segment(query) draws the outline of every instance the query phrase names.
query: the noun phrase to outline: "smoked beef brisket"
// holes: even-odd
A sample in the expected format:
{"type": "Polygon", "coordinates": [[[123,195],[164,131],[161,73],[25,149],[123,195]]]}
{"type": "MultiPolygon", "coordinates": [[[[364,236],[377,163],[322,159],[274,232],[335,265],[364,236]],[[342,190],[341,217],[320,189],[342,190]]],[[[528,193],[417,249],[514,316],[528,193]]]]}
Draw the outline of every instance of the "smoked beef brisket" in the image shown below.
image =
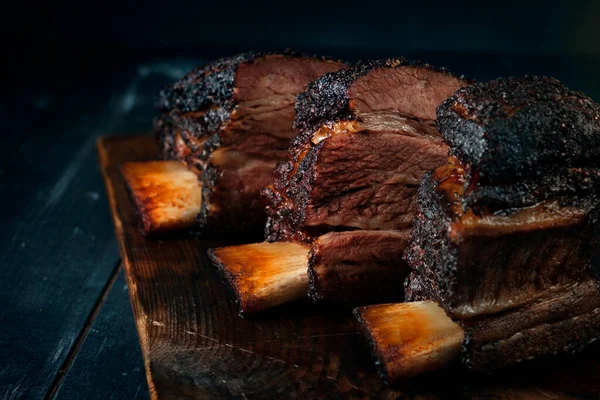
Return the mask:
{"type": "Polygon", "coordinates": [[[500,79],[461,89],[437,109],[438,128],[452,150],[448,163],[425,176],[419,190],[414,224],[405,257],[412,271],[406,282],[406,296],[409,301],[432,300],[441,305],[450,317],[462,325],[466,333],[462,358],[472,369],[489,369],[543,355],[576,350],[600,337],[600,295],[592,264],[600,246],[600,107],[582,94],[570,91],[554,79],[533,77],[500,79]]]}
{"type": "Polygon", "coordinates": [[[202,203],[198,221],[201,229],[215,233],[256,228],[265,224],[264,208],[259,198],[259,191],[271,181],[272,171],[277,163],[287,159],[289,143],[295,132],[292,126],[295,99],[308,83],[325,73],[344,67],[342,63],[324,59],[302,56],[294,53],[272,54],[245,53],[234,57],[218,60],[191,73],[161,93],[159,104],[162,115],[155,121],[155,130],[159,140],[163,158],[181,161],[198,174],[202,184],[202,203]]]}
{"type": "Polygon", "coordinates": [[[435,109],[439,104],[467,82],[445,70],[400,59],[367,62],[355,68],[326,74],[312,83],[297,98],[295,126],[300,130],[291,147],[291,160],[278,166],[274,183],[263,191],[267,204],[268,220],[265,233],[268,241],[296,241],[314,243],[309,258],[310,295],[315,299],[349,300],[354,302],[379,301],[402,297],[402,291],[394,287],[393,282],[406,277],[407,269],[401,258],[414,212],[414,197],[423,173],[442,165],[448,157],[448,146],[443,143],[435,124],[435,109]]]}

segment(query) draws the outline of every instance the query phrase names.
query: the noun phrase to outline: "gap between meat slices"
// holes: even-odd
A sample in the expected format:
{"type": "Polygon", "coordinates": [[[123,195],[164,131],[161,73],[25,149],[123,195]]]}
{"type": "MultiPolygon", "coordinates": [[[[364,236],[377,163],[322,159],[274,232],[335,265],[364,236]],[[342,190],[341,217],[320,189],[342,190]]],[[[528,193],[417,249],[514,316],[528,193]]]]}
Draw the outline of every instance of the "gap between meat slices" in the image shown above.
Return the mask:
{"type": "Polygon", "coordinates": [[[196,218],[200,210],[201,202],[201,185],[196,174],[188,169],[185,165],[177,161],[150,161],[146,162],[130,162],[121,166],[121,171],[126,183],[129,194],[136,210],[140,217],[143,233],[148,236],[192,227],[196,222],[196,218]]]}
{"type": "Polygon", "coordinates": [[[250,244],[209,249],[208,253],[211,260],[221,273],[235,293],[241,315],[253,314],[304,297],[308,290],[308,277],[307,273],[309,245],[289,242],[263,242],[250,244]]]}
{"type": "Polygon", "coordinates": [[[381,373],[389,384],[404,379],[410,378],[421,374],[445,368],[459,358],[462,344],[465,335],[462,328],[448,317],[445,312],[437,303],[429,301],[419,302],[384,304],[355,308],[354,312],[368,341],[381,373]]]}

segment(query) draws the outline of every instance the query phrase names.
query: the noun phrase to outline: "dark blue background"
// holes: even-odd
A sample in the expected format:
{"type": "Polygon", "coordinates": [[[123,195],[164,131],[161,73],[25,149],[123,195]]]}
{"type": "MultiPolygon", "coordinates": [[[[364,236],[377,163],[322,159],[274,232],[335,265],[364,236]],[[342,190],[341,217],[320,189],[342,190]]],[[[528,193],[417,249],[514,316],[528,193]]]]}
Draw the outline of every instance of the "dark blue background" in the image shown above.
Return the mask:
{"type": "Polygon", "coordinates": [[[233,1],[164,1],[150,0],[142,2],[107,0],[102,2],[48,2],[44,5],[20,4],[14,20],[17,37],[32,40],[44,40],[61,44],[78,43],[84,46],[94,46],[100,43],[144,51],[176,50],[188,52],[203,46],[218,46],[252,48],[290,47],[330,49],[334,48],[373,52],[438,51],[544,53],[600,53],[600,2],[592,0],[582,1],[551,0],[441,1],[422,0],[381,2],[364,0],[332,1],[279,1],[275,2],[233,1]]]}

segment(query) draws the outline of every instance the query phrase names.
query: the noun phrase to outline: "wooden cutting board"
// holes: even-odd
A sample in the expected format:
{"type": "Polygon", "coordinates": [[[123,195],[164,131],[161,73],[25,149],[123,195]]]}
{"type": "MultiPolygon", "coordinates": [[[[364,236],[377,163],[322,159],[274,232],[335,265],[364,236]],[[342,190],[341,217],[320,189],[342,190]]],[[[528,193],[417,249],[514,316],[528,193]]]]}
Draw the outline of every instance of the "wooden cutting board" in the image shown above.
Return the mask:
{"type": "Polygon", "coordinates": [[[224,243],[195,238],[187,235],[161,240],[146,239],[140,231],[118,166],[126,162],[156,159],[157,149],[152,137],[146,136],[115,136],[99,138],[98,145],[99,158],[108,194],[117,237],[125,269],[151,396],[155,399],[203,398],[435,398],[600,398],[600,346],[596,345],[580,355],[524,364],[491,374],[477,375],[464,372],[458,368],[423,377],[392,388],[382,383],[349,309],[322,309],[303,303],[282,307],[267,314],[249,319],[240,318],[228,290],[206,256],[206,249],[224,243]]]}

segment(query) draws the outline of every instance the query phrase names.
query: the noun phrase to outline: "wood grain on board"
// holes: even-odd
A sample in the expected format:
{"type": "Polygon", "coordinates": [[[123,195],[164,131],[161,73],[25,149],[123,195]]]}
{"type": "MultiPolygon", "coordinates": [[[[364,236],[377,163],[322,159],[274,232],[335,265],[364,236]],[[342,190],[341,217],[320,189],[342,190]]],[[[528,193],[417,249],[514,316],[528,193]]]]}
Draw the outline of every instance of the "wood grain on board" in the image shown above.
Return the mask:
{"type": "Polygon", "coordinates": [[[391,389],[381,381],[349,309],[318,309],[305,302],[289,305],[251,319],[240,319],[232,297],[206,256],[206,249],[223,243],[185,235],[157,240],[146,239],[139,229],[118,167],[125,162],[155,159],[157,152],[153,138],[146,136],[100,138],[97,145],[118,241],[124,265],[151,397],[159,399],[194,398],[375,398],[410,398],[414,397],[443,398],[460,396],[471,398],[598,398],[600,391],[600,349],[598,345],[577,356],[556,358],[535,363],[528,363],[490,374],[480,375],[466,373],[458,368],[422,377],[391,389]]]}

